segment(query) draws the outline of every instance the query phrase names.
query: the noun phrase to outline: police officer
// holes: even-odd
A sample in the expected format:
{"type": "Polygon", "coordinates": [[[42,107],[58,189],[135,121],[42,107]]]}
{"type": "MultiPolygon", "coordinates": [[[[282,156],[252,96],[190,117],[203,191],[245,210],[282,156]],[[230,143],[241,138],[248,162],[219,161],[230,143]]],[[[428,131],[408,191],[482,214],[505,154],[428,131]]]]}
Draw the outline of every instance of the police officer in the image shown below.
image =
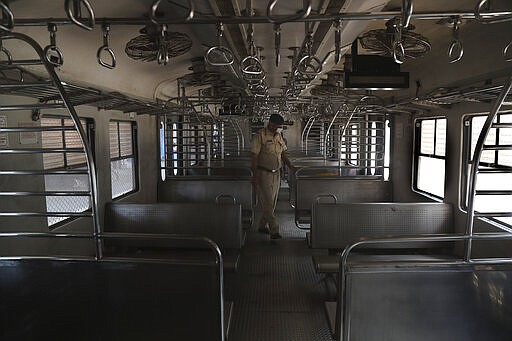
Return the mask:
{"type": "Polygon", "coordinates": [[[288,158],[286,152],[287,148],[284,140],[281,134],[284,122],[284,118],[280,115],[276,114],[272,114],[266,127],[257,132],[253,137],[252,142],[252,169],[253,173],[252,182],[256,189],[259,201],[263,211],[263,215],[260,221],[258,231],[264,233],[270,233],[271,239],[278,239],[282,238],[279,232],[279,226],[275,217],[274,212],[277,201],[280,184],[280,178],[281,160],[283,160],[292,172],[295,172],[295,168],[288,158]]]}

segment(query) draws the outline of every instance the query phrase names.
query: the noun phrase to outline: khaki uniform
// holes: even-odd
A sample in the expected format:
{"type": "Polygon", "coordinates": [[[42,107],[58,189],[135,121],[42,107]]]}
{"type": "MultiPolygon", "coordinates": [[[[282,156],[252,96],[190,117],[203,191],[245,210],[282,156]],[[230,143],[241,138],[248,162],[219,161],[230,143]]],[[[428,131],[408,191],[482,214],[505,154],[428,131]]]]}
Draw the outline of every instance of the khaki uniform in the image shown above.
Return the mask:
{"type": "Polygon", "coordinates": [[[260,229],[268,223],[271,234],[279,233],[279,226],[275,217],[274,212],[277,201],[280,183],[281,156],[282,152],[288,150],[281,134],[277,133],[273,133],[264,127],[253,136],[251,149],[252,153],[258,155],[258,169],[256,170],[258,181],[256,188],[259,201],[263,211],[263,215],[259,224],[260,229]]]}

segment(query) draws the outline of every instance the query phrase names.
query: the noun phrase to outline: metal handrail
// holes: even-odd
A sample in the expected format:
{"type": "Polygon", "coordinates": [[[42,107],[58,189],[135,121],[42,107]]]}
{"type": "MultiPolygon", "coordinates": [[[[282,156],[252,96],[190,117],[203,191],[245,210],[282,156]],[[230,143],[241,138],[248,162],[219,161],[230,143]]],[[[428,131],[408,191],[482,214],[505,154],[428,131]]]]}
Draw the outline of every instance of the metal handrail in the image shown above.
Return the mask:
{"type": "MultiPolygon", "coordinates": [[[[449,234],[423,235],[403,237],[397,237],[375,238],[363,240],[354,243],[346,247],[341,254],[339,260],[339,270],[336,314],[335,325],[335,339],[340,341],[342,340],[347,341],[349,333],[350,307],[347,301],[348,292],[346,283],[349,264],[349,256],[353,250],[361,246],[372,245],[391,245],[399,243],[404,244],[422,242],[448,242],[481,240],[512,239],[512,233],[487,233],[485,234],[463,235],[449,234]]],[[[496,258],[492,259],[461,259],[430,262],[431,266],[438,265],[480,264],[512,264],[512,259],[509,258],[505,259],[496,258]]]]}
{"type": "MultiPolygon", "coordinates": [[[[388,11],[384,12],[352,12],[328,14],[327,13],[311,15],[293,20],[293,22],[330,22],[338,20],[347,21],[386,20],[393,19],[402,15],[402,11],[388,11]]],[[[215,24],[219,22],[219,18],[225,24],[262,24],[270,22],[268,16],[227,16],[219,17],[212,15],[203,15],[190,19],[183,18],[181,21],[174,19],[158,20],[159,24],[215,24]]],[[[453,11],[449,12],[416,12],[411,15],[411,19],[420,20],[438,20],[456,17],[463,19],[478,19],[473,11],[453,11]]],[[[45,26],[49,23],[54,23],[58,25],[64,25],[75,24],[68,18],[21,18],[16,20],[16,26],[45,26]]],[[[152,21],[146,17],[107,17],[96,20],[101,23],[109,23],[112,25],[128,25],[143,26],[148,24],[152,21]]],[[[496,12],[481,13],[482,19],[504,18],[512,15],[512,11],[496,11],[496,12]]],[[[288,16],[277,15],[273,17],[279,21],[287,21],[288,16]]]]}
{"type": "MultiPolygon", "coordinates": [[[[479,165],[485,141],[496,116],[512,88],[512,75],[510,75],[507,80],[493,106],[483,126],[474,149],[473,159],[473,166],[471,167],[471,171],[469,175],[468,199],[468,204],[466,220],[466,234],[472,237],[473,233],[474,218],[475,214],[474,204],[476,189],[476,184],[479,165]]],[[[468,240],[468,245],[466,245],[466,259],[470,259],[471,245],[471,240],[468,240]]]]}
{"type": "MultiPolygon", "coordinates": [[[[33,48],[53,82],[65,107],[68,111],[80,138],[85,156],[90,185],[91,199],[91,214],[93,218],[93,236],[99,236],[102,232],[98,214],[98,196],[96,172],[96,168],[91,147],[87,140],[87,136],[73,105],[68,98],[64,86],[60,80],[53,66],[46,58],[45,53],[38,43],[30,37],[20,33],[11,32],[5,33],[0,31],[0,40],[19,40],[23,41],[33,48]]],[[[100,239],[96,239],[96,258],[101,258],[103,252],[100,239]]]]}

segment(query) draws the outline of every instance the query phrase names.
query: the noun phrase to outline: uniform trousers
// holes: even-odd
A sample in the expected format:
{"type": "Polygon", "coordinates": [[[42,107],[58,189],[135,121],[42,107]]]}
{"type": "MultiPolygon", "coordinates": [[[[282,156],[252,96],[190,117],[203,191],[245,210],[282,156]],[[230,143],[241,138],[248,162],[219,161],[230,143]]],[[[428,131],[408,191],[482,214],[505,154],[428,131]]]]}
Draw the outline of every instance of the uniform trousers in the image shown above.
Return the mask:
{"type": "Polygon", "coordinates": [[[258,178],[256,189],[259,202],[263,212],[259,225],[259,228],[263,228],[268,223],[271,234],[279,233],[279,227],[274,212],[277,202],[280,185],[280,171],[274,172],[274,173],[264,170],[257,170],[257,180],[258,178]]]}

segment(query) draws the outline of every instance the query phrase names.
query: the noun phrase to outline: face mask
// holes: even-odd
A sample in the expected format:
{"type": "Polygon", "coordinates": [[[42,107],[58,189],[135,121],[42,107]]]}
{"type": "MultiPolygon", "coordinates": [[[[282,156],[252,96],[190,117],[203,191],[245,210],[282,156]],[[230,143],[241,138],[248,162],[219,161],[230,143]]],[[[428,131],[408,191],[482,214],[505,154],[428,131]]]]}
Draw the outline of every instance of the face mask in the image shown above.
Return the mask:
{"type": "Polygon", "coordinates": [[[282,134],[283,128],[278,128],[277,127],[276,132],[280,134],[281,132],[282,134]]]}

